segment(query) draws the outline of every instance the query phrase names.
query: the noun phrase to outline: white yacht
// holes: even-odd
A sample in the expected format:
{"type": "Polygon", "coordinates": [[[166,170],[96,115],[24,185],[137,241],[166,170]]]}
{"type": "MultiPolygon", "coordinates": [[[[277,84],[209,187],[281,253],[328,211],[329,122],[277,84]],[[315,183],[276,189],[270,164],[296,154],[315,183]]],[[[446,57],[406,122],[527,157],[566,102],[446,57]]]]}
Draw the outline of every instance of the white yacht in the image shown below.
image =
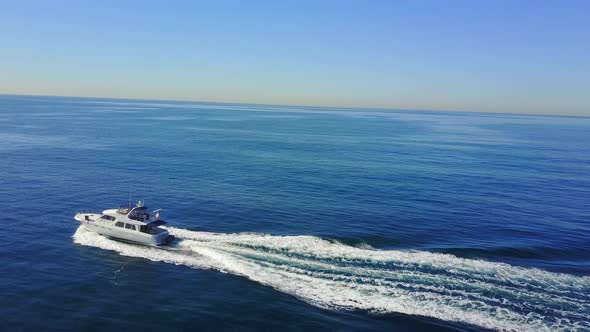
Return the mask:
{"type": "Polygon", "coordinates": [[[148,212],[142,201],[139,201],[134,207],[130,204],[121,206],[119,209],[112,209],[104,210],[102,214],[92,213],[77,213],[73,219],[78,220],[86,230],[100,234],[110,238],[154,246],[165,245],[174,241],[175,237],[169,234],[166,229],[159,227],[167,223],[160,219],[159,210],[148,212]]]}

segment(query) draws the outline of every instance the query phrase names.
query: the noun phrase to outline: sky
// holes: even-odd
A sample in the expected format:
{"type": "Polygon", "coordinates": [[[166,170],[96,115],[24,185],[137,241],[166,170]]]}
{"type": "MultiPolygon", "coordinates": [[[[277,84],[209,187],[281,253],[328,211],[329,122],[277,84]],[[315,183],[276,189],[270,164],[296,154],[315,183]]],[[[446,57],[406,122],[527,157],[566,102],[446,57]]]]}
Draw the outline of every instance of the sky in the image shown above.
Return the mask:
{"type": "Polygon", "coordinates": [[[465,1],[282,0],[278,1],[149,1],[105,0],[97,1],[60,1],[0,0],[0,93],[182,100],[298,105],[551,114],[590,115],[590,1],[497,0],[465,1]]]}

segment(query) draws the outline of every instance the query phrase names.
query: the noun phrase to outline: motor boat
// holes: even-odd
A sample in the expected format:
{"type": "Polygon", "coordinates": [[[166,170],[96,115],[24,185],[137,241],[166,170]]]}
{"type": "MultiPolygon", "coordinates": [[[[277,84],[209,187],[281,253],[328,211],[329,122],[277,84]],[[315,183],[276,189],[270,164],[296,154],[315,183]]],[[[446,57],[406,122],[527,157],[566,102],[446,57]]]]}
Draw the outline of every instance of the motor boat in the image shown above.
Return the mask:
{"type": "Polygon", "coordinates": [[[165,225],[167,223],[159,218],[161,209],[149,212],[141,200],[134,206],[131,204],[122,205],[117,209],[112,209],[104,210],[101,214],[95,213],[77,213],[74,217],[86,230],[97,233],[110,238],[152,246],[158,246],[170,244],[176,238],[165,229],[159,226],[165,225]]]}

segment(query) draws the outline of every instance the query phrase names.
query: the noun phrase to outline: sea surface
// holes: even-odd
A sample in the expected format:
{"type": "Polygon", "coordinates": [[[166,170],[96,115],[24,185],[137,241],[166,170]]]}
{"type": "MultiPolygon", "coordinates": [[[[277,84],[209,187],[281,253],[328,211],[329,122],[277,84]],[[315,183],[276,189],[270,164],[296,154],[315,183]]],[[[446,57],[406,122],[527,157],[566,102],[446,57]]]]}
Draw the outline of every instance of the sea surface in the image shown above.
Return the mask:
{"type": "Polygon", "coordinates": [[[0,243],[0,329],[8,331],[203,331],[210,330],[247,331],[361,331],[590,331],[590,118],[507,114],[347,109],[160,101],[0,95],[0,197],[2,236],[0,243]],[[114,241],[79,228],[73,217],[77,211],[102,211],[131,201],[143,200],[150,209],[161,208],[170,232],[180,239],[170,248],[152,248],[114,241]]]}

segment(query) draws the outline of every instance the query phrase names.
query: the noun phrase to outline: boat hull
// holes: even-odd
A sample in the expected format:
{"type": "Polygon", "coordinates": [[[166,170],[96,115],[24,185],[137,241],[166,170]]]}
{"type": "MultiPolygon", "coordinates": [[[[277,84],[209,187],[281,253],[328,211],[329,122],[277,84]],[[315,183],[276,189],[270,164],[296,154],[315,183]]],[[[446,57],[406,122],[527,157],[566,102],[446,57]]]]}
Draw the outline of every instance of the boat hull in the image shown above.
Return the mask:
{"type": "Polygon", "coordinates": [[[166,231],[160,232],[155,234],[151,234],[123,229],[119,227],[115,227],[97,222],[93,220],[94,215],[86,214],[79,214],[74,218],[88,231],[93,232],[111,238],[127,242],[137,243],[142,245],[155,246],[167,245],[174,241],[175,237],[171,235],[166,231]]]}

